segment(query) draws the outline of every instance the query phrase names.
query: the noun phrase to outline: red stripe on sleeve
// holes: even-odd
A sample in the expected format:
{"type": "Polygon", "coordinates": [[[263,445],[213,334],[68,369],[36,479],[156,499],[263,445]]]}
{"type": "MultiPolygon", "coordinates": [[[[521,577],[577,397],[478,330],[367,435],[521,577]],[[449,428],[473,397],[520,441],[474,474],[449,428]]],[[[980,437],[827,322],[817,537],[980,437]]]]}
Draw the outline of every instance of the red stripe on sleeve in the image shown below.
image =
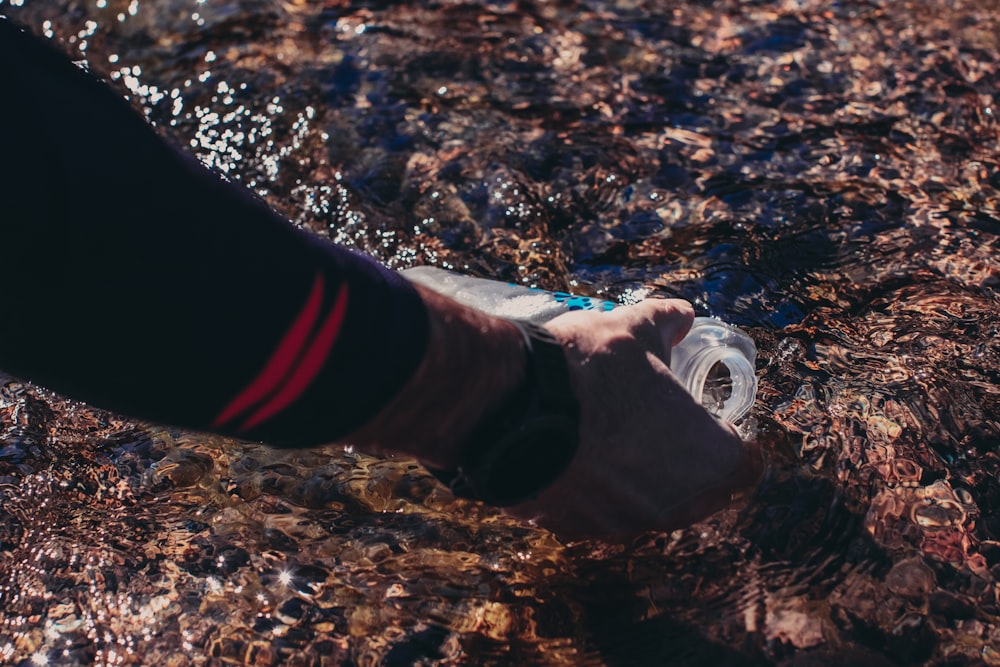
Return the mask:
{"type": "Polygon", "coordinates": [[[304,306],[278,345],[267,363],[257,377],[222,410],[212,423],[212,428],[219,428],[264,399],[284,381],[294,369],[296,362],[300,357],[319,314],[324,292],[324,283],[322,274],[317,274],[310,294],[304,306]]]}
{"type": "Polygon", "coordinates": [[[280,412],[297,399],[308,387],[322,369],[338,335],[346,313],[348,300],[347,283],[340,286],[333,308],[322,324],[294,369],[277,392],[271,398],[246,420],[238,431],[245,432],[280,412]]]}

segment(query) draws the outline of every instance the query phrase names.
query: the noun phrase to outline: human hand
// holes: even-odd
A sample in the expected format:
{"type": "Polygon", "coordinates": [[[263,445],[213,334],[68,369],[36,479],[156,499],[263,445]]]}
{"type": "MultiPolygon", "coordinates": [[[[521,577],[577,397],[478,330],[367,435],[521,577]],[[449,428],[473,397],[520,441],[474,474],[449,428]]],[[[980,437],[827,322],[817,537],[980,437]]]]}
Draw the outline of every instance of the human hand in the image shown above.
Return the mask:
{"type": "Polygon", "coordinates": [[[760,476],[760,463],[750,444],[743,443],[730,426],[717,420],[696,402],[669,370],[670,350],[690,329],[694,315],[691,304],[680,300],[651,299],[606,313],[575,311],[552,320],[545,326],[563,343],[581,411],[580,448],[566,471],[535,499],[506,509],[511,515],[533,519],[565,539],[591,538],[626,539],[646,530],[670,530],[686,526],[727,505],[735,491],[748,487],[760,476]]]}
{"type": "MultiPolygon", "coordinates": [[[[573,385],[580,407],[580,446],[566,471],[534,499],[505,509],[515,516],[533,519],[565,539],[596,538],[623,540],[646,530],[668,530],[689,525],[728,504],[733,491],[749,486],[760,475],[757,460],[729,427],[713,417],[692,398],[668,369],[671,348],[684,337],[694,321],[691,305],[685,301],[650,299],[636,305],[617,308],[610,312],[577,311],[564,314],[545,325],[564,346],[573,385]]],[[[455,470],[475,426],[522,387],[525,359],[522,333],[509,322],[459,304],[428,289],[417,286],[430,314],[431,330],[426,359],[406,387],[367,425],[348,439],[369,453],[401,453],[415,456],[431,469],[455,470]]]]}

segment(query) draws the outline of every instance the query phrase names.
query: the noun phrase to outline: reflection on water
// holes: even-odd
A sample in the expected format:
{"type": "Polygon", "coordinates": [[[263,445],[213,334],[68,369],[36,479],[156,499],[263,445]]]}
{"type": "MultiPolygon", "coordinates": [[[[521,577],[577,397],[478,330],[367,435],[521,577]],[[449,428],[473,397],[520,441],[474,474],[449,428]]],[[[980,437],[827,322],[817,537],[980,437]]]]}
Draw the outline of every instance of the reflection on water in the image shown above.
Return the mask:
{"type": "Polygon", "coordinates": [[[680,296],[751,331],[759,348],[761,387],[753,419],[775,466],[750,507],[723,512],[690,530],[646,537],[628,549],[559,544],[547,534],[443,494],[411,461],[381,461],[338,449],[290,453],[131,422],[3,377],[0,392],[0,662],[34,664],[227,664],[436,664],[779,665],[1000,664],[1000,298],[1000,98],[1000,7],[995,0],[949,3],[786,0],[778,3],[699,2],[438,3],[427,9],[387,2],[239,0],[0,0],[0,9],[61,43],[124,89],[159,129],[256,191],[298,224],[399,266],[425,261],[540,286],[628,299],[650,291],[680,296]]]}

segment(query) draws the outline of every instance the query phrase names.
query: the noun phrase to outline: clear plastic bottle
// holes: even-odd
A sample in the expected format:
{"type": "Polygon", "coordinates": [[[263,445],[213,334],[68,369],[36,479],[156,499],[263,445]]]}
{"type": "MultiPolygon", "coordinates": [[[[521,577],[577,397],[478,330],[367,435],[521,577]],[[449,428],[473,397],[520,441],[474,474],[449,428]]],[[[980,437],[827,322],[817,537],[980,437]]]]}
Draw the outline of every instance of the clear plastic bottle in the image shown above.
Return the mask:
{"type": "MultiPolygon", "coordinates": [[[[671,370],[687,390],[711,412],[724,420],[735,423],[748,413],[754,402],[757,389],[755,369],[756,348],[752,339],[744,332],[715,318],[697,317],[688,335],[671,350],[671,370]]],[[[463,275],[435,267],[422,266],[405,270],[401,273],[410,280],[492,315],[529,321],[540,324],[570,310],[588,310],[609,311],[617,306],[612,302],[560,292],[553,292],[463,275]]]]}

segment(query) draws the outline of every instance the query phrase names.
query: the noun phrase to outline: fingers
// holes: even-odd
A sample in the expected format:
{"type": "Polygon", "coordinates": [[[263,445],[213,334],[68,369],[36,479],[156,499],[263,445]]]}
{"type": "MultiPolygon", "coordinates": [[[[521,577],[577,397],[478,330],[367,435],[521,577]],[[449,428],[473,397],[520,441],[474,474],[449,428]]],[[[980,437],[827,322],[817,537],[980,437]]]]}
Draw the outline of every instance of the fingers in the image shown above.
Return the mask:
{"type": "Polygon", "coordinates": [[[766,463],[759,446],[752,442],[742,442],[742,461],[732,472],[716,484],[709,486],[675,506],[665,508],[658,521],[660,530],[669,530],[685,527],[699,521],[724,508],[742,505],[751,497],[766,472],[766,463]]]}
{"type": "Polygon", "coordinates": [[[579,469],[571,482],[543,494],[537,499],[505,510],[509,514],[533,520],[565,540],[599,539],[611,543],[627,543],[642,533],[650,531],[664,532],[689,526],[724,508],[738,506],[750,496],[764,474],[764,462],[758,447],[752,443],[741,443],[741,462],[720,479],[683,498],[668,501],[641,484],[642,475],[634,471],[618,484],[608,477],[611,466],[579,469]]]}
{"type": "Polygon", "coordinates": [[[671,348],[682,340],[691,328],[695,316],[693,307],[689,302],[678,299],[648,299],[637,304],[613,311],[628,325],[633,336],[649,351],[653,353],[669,366],[671,348]]]}
{"type": "Polygon", "coordinates": [[[687,334],[691,329],[695,316],[693,305],[687,301],[679,299],[648,299],[649,308],[654,308],[654,320],[665,338],[671,346],[678,344],[687,334]]]}
{"type": "Polygon", "coordinates": [[[735,492],[754,483],[760,474],[758,460],[730,425],[713,418],[677,381],[669,371],[670,349],[684,338],[694,323],[693,305],[678,299],[651,299],[607,313],[567,313],[546,324],[565,344],[582,417],[580,450],[563,476],[531,503],[507,511],[522,516],[531,516],[565,538],[592,537],[619,540],[646,530],[666,530],[687,525],[727,505],[735,492]]]}

